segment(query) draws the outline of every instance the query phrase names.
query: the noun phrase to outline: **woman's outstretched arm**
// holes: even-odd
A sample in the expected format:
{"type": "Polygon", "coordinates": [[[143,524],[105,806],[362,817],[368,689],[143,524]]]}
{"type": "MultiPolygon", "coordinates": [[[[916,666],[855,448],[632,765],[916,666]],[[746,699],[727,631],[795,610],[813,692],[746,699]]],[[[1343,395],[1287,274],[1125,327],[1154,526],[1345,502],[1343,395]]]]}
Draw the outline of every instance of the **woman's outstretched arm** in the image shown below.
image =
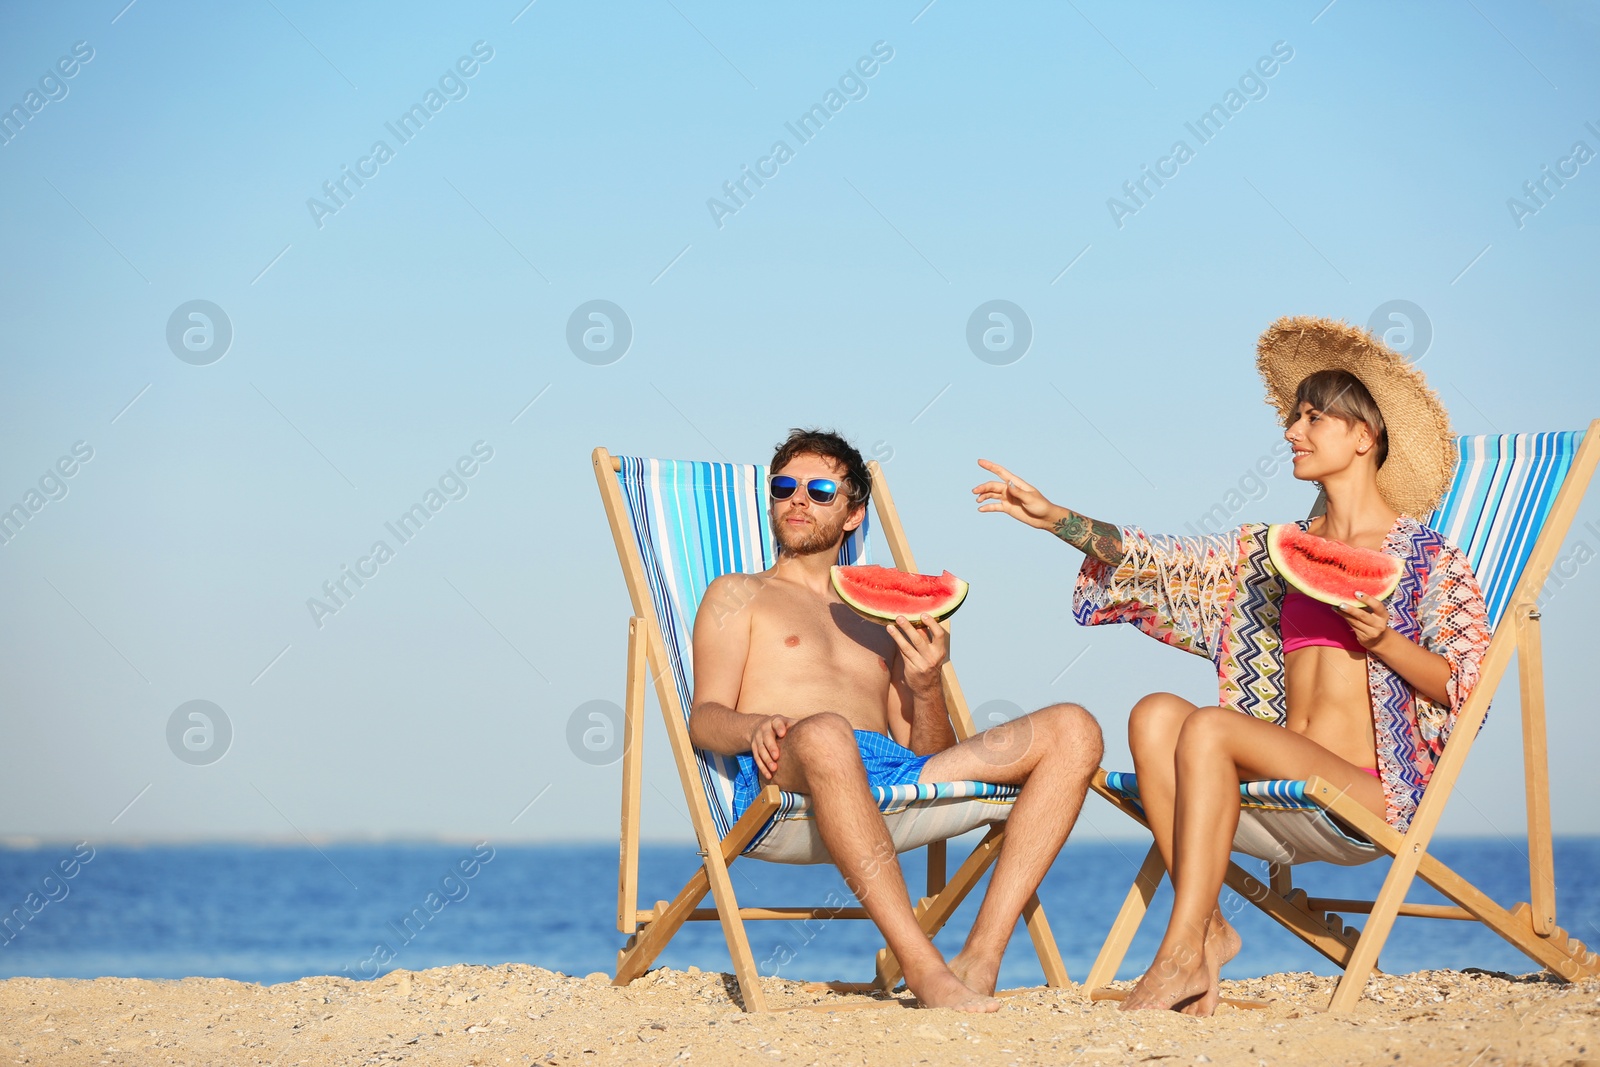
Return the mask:
{"type": "Polygon", "coordinates": [[[1000,511],[1036,528],[1049,530],[1088,555],[1114,566],[1122,561],[1124,553],[1120,528],[1052,503],[1037,489],[997,463],[980,458],[979,465],[999,478],[983,483],[973,489],[981,511],[1000,511]]]}
{"type": "Polygon", "coordinates": [[[1091,518],[1063,507],[1051,506],[1059,515],[1049,527],[1059,538],[1110,565],[1118,565],[1125,555],[1120,529],[1115,525],[1091,518]]]}

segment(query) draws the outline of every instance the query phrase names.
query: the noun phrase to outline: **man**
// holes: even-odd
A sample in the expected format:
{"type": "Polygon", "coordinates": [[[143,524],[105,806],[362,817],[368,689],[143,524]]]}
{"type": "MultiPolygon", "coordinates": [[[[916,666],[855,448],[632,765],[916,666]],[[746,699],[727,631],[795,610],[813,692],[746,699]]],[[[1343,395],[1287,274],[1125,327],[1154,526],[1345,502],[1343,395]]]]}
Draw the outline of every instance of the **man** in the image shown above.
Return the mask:
{"type": "Polygon", "coordinates": [[[832,589],[829,572],[843,539],[863,522],[871,483],[860,453],[835,433],[794,430],[773,457],[770,519],[779,553],[774,567],[757,576],[726,575],[711,582],[695,624],[691,738],[699,748],[740,756],[741,774],[734,787],[736,817],[767,783],[811,796],[817,829],[835,862],[901,964],[907,985],[923,1005],[992,1012],[1001,957],[1023,907],[1053,861],[1078,814],[1103,747],[1095,719],[1075,704],[1053,705],[956,744],[942,693],[941,669],[948,658],[948,629],[925,615],[920,626],[902,616],[885,628],[855,615],[832,589]],[[868,789],[872,785],[967,780],[1021,785],[990,887],[963,950],[948,964],[917,924],[886,825],[868,789]]]}

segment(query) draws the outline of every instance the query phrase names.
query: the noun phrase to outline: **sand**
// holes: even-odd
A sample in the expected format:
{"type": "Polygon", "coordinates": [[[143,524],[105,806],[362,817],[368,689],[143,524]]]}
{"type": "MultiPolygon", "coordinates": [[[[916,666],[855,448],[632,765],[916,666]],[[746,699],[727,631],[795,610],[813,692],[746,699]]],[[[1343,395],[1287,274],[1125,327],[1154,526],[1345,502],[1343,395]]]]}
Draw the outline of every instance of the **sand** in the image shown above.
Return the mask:
{"type": "Polygon", "coordinates": [[[766,978],[764,988],[774,1011],[759,1016],[740,1012],[727,975],[660,969],[619,990],[604,975],[569,977],[523,964],[393,972],[371,983],[322,976],[268,987],[222,979],[192,978],[179,981],[15,979],[0,981],[0,1064],[478,1064],[719,1064],[728,1062],[814,1064],[1249,1064],[1308,1064],[1600,1065],[1600,978],[1563,986],[1537,974],[1518,977],[1447,971],[1375,977],[1355,1013],[1343,1017],[1320,1013],[1334,979],[1297,973],[1224,983],[1224,995],[1269,1001],[1263,1010],[1223,1007],[1207,1021],[1167,1012],[1121,1013],[1112,1002],[1090,1002],[1081,987],[1028,990],[1007,997],[1001,1012],[983,1017],[914,1008],[909,998],[834,994],[817,985],[766,978]]]}

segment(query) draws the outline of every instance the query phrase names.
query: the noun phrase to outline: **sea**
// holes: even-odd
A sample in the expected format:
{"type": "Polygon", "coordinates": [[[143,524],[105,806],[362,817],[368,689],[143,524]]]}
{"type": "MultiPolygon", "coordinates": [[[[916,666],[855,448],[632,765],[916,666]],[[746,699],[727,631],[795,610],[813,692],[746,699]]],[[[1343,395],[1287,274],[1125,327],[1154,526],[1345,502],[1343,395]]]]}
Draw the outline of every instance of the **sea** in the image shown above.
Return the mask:
{"type": "MultiPolygon", "coordinates": [[[[60,843],[0,850],[0,976],[179,978],[204,975],[272,985],[318,974],[371,980],[393,969],[518,962],[578,976],[612,971],[624,939],[617,922],[617,845],[526,845],[463,843],[276,845],[210,844],[132,846],[60,843]]],[[[1148,844],[1103,840],[1069,841],[1039,891],[1071,977],[1082,980],[1111,924],[1148,844]]],[[[870,980],[880,939],[867,921],[822,920],[747,922],[760,972],[801,980],[870,980]]],[[[1402,917],[1383,951],[1379,966],[1391,973],[1443,968],[1529,973],[1540,968],[1479,923],[1402,917]]],[[[1334,967],[1240,898],[1227,892],[1222,903],[1242,933],[1244,948],[1223,975],[1239,979],[1280,972],[1338,973],[1334,967]]],[[[1569,837],[1555,840],[1558,924],[1593,947],[1600,944],[1600,837],[1569,837]]],[[[731,869],[736,891],[745,905],[840,905],[848,902],[844,881],[828,866],[792,867],[741,859],[731,869]]],[[[1529,898],[1525,845],[1515,840],[1454,838],[1436,841],[1434,854],[1504,904],[1529,898]]],[[[671,899],[700,861],[690,844],[648,844],[641,849],[640,900],[671,899]]],[[[1371,899],[1388,865],[1380,861],[1354,869],[1311,864],[1295,868],[1296,880],[1316,896],[1371,899]]],[[[731,970],[718,922],[688,923],[657,961],[661,966],[731,970]]],[[[1170,906],[1170,888],[1163,884],[1118,976],[1140,974],[1157,946],[1170,906]]],[[[1002,986],[1037,985],[1043,980],[1026,931],[1020,924],[1003,963],[1002,986]]],[[[947,954],[956,952],[978,905],[975,893],[936,941],[947,954]]],[[[921,853],[908,853],[906,866],[914,892],[922,887],[921,853]]],[[[1419,882],[1410,899],[1417,902],[1443,902],[1419,882]]]]}

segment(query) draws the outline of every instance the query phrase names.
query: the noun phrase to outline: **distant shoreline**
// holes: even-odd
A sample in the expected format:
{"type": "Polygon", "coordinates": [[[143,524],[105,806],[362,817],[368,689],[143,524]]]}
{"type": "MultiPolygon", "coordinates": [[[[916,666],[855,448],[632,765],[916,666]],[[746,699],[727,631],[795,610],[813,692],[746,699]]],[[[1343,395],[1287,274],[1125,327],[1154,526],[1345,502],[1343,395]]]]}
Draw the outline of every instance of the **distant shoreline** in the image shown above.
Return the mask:
{"type": "MultiPolygon", "coordinates": [[[[469,845],[484,839],[482,834],[411,836],[306,835],[271,835],[257,838],[239,837],[145,837],[96,840],[86,835],[45,836],[23,835],[0,835],[0,851],[21,852],[67,847],[88,838],[96,848],[137,849],[199,847],[315,848],[336,847],[423,847],[469,845]]],[[[496,848],[530,848],[557,847],[617,849],[616,839],[495,838],[496,848]]],[[[1516,843],[1526,838],[1484,834],[1438,834],[1432,839],[1449,842],[1516,843]]],[[[640,844],[645,848],[698,847],[691,836],[679,838],[643,839],[640,844]]],[[[1149,836],[1135,833],[1121,836],[1096,835],[1093,843],[1149,842],[1149,836]]],[[[1556,833],[1553,841],[1590,842],[1600,841],[1600,833],[1556,833]]],[[[971,838],[975,841],[983,835],[975,831],[971,838]]]]}

